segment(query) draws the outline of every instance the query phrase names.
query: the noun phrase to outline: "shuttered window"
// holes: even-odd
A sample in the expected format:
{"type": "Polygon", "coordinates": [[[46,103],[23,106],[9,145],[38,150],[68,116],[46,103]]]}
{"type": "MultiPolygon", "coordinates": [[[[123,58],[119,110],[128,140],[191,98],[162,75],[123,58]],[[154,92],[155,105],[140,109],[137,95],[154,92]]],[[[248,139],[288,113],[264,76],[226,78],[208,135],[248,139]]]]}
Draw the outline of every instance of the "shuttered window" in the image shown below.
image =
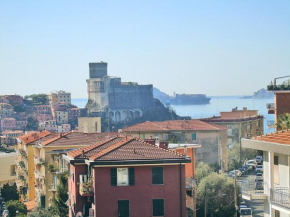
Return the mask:
{"type": "Polygon", "coordinates": [[[164,199],[153,199],[153,216],[164,216],[164,199]]]}
{"type": "Polygon", "coordinates": [[[111,168],[111,185],[114,186],[131,186],[135,185],[135,169],[133,168],[111,168]]]}
{"type": "Polygon", "coordinates": [[[129,200],[119,200],[118,203],[118,217],[129,217],[130,215],[129,204],[129,200]]]}
{"type": "Polygon", "coordinates": [[[163,167],[152,167],[152,184],[162,184],[164,183],[163,176],[163,167]]]}
{"type": "Polygon", "coordinates": [[[111,185],[113,186],[117,186],[117,168],[111,168],[111,185]]]}
{"type": "Polygon", "coordinates": [[[129,168],[129,185],[131,186],[135,185],[135,169],[133,168],[129,168]]]}

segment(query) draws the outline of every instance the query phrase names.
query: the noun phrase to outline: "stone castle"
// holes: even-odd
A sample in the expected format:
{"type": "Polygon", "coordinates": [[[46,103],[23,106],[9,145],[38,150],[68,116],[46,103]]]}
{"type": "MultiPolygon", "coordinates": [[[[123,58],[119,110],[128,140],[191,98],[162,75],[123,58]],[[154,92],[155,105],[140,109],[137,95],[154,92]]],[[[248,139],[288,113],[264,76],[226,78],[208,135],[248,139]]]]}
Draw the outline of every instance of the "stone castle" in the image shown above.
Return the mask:
{"type": "Polygon", "coordinates": [[[88,98],[91,105],[89,109],[91,113],[92,112],[105,112],[109,114],[110,120],[117,123],[120,122],[129,121],[133,119],[142,117],[144,110],[154,106],[153,99],[153,85],[139,85],[134,82],[121,82],[121,78],[118,77],[108,76],[107,72],[107,68],[108,64],[104,62],[99,62],[97,63],[89,63],[89,79],[87,79],[88,98]]]}

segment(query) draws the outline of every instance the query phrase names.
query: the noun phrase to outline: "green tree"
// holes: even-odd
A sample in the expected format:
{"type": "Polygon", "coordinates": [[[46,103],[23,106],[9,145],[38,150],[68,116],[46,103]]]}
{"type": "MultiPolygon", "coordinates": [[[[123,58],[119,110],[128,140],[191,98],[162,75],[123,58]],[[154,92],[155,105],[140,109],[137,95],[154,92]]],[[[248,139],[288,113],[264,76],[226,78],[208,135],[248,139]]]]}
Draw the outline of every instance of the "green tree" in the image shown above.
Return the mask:
{"type": "Polygon", "coordinates": [[[277,124],[276,123],[277,127],[277,130],[281,130],[290,129],[290,114],[288,113],[284,113],[286,114],[283,114],[278,117],[277,124]]]}
{"type": "Polygon", "coordinates": [[[43,208],[38,207],[36,210],[28,214],[28,217],[54,217],[59,215],[57,214],[55,209],[51,207],[43,209],[43,208]]]}
{"type": "Polygon", "coordinates": [[[15,183],[13,186],[9,186],[9,184],[5,184],[2,188],[1,191],[1,195],[4,199],[4,201],[8,201],[19,200],[19,196],[17,191],[17,187],[15,183]]]}
{"type": "Polygon", "coordinates": [[[17,200],[11,200],[6,203],[6,207],[9,212],[9,217],[14,217],[16,216],[16,212],[17,210],[20,216],[20,214],[27,215],[27,208],[25,204],[20,202],[17,200]]]}
{"type": "Polygon", "coordinates": [[[29,117],[27,121],[26,130],[36,130],[38,126],[38,124],[37,120],[36,120],[31,117],[29,117]]]}
{"type": "Polygon", "coordinates": [[[65,174],[60,176],[60,183],[57,187],[56,198],[52,200],[53,204],[53,207],[56,211],[59,217],[67,217],[69,212],[69,209],[67,205],[66,206],[66,202],[68,199],[68,174],[65,174]]]}
{"type": "Polygon", "coordinates": [[[212,172],[206,176],[199,182],[197,190],[197,207],[199,210],[199,216],[204,216],[205,199],[207,204],[207,217],[213,216],[216,217],[233,217],[235,214],[234,191],[234,180],[230,179],[224,174],[220,175],[216,173],[212,172]],[[220,195],[225,194],[225,197],[220,195]],[[204,191],[206,186],[206,192],[204,191]]]}
{"type": "Polygon", "coordinates": [[[213,172],[213,170],[209,165],[202,162],[200,163],[199,163],[196,169],[196,178],[198,182],[201,182],[201,180],[209,175],[213,172]]]}

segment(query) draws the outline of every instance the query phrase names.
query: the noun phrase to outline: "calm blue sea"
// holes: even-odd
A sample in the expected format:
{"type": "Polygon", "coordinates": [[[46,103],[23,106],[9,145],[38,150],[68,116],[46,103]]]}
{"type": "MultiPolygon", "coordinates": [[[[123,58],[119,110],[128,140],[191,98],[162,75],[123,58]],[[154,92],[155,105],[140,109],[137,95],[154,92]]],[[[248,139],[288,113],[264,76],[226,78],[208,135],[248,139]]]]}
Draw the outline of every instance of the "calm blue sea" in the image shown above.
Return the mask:
{"type": "MultiPolygon", "coordinates": [[[[220,111],[231,111],[232,108],[238,107],[238,109],[243,109],[241,108],[246,107],[249,109],[253,109],[258,110],[260,114],[264,115],[265,119],[264,120],[264,128],[265,133],[269,133],[274,130],[267,127],[267,120],[274,120],[274,115],[269,115],[266,107],[266,103],[274,103],[274,98],[264,99],[240,99],[241,96],[224,96],[216,97],[218,96],[213,96],[209,104],[203,105],[172,105],[173,108],[178,115],[185,116],[189,116],[193,118],[203,118],[218,115],[220,111]]],[[[87,99],[72,99],[72,103],[80,108],[84,108],[87,102],[87,99]]]]}

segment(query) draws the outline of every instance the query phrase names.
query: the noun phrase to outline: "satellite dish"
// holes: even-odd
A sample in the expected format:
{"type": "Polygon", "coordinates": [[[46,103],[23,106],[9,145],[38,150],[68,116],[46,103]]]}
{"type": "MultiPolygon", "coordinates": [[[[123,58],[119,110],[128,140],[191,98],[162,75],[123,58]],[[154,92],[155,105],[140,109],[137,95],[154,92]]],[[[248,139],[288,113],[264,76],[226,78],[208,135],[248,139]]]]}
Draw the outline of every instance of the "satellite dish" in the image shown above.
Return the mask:
{"type": "Polygon", "coordinates": [[[76,217],[83,217],[82,212],[78,212],[76,215],[76,217]]]}

